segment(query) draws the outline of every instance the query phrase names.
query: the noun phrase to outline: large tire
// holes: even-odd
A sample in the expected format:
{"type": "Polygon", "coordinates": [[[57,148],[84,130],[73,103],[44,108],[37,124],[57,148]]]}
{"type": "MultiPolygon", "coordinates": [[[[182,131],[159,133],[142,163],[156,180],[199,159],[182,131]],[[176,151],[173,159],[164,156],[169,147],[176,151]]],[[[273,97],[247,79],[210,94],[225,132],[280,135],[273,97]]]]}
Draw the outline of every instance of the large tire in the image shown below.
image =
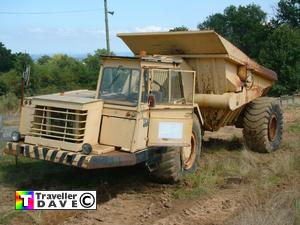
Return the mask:
{"type": "Polygon", "coordinates": [[[191,142],[191,148],[175,147],[163,147],[161,150],[158,165],[156,169],[150,175],[157,181],[163,183],[174,183],[179,181],[187,174],[196,172],[199,167],[200,161],[200,156],[202,145],[202,133],[201,128],[198,117],[194,113],[193,122],[191,142]],[[190,153],[189,157],[184,153],[189,152],[189,148],[191,153],[190,153]]]}
{"type": "Polygon", "coordinates": [[[276,100],[272,98],[262,97],[248,104],[244,112],[243,119],[243,133],[246,145],[250,150],[262,153],[269,153],[274,151],[278,149],[281,143],[283,130],[283,116],[281,108],[279,104],[276,100]]]}

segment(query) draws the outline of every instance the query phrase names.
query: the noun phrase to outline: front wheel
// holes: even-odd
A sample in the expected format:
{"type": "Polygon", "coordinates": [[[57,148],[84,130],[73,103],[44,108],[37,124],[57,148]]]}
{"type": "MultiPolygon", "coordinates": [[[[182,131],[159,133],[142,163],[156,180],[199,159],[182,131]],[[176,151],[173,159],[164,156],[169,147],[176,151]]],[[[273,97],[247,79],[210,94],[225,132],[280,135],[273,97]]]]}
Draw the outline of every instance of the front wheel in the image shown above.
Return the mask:
{"type": "Polygon", "coordinates": [[[193,120],[193,125],[192,129],[191,142],[189,147],[165,147],[161,149],[160,157],[157,168],[151,173],[152,177],[160,182],[167,183],[173,183],[178,182],[181,178],[187,174],[196,172],[198,170],[200,162],[200,156],[202,145],[202,133],[201,128],[198,117],[194,113],[193,120]]]}

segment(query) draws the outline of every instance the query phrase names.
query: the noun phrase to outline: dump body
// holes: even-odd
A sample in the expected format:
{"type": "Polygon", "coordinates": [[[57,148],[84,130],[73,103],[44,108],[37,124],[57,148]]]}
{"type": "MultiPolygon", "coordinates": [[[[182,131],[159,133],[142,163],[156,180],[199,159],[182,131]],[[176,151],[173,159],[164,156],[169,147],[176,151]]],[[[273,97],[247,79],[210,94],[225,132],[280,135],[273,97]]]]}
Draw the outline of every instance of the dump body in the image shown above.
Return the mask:
{"type": "Polygon", "coordinates": [[[204,125],[207,130],[214,131],[225,125],[233,125],[245,105],[258,97],[266,95],[272,85],[277,79],[276,73],[258,64],[231,43],[213,31],[198,31],[196,32],[176,32],[119,34],[118,36],[125,42],[135,55],[145,52],[150,55],[166,55],[183,59],[184,62],[180,65],[182,69],[191,69],[196,71],[196,80],[195,101],[199,106],[204,119],[204,125]]]}

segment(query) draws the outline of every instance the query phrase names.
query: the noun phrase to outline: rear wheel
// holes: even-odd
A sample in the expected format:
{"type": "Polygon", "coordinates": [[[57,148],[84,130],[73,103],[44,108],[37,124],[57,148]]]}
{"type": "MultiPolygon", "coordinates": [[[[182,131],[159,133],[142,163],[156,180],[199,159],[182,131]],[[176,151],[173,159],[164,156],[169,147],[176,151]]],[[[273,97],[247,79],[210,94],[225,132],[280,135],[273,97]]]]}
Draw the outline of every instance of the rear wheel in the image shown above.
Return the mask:
{"type": "Polygon", "coordinates": [[[164,147],[161,151],[158,166],[151,174],[154,179],[160,182],[167,183],[171,183],[178,182],[183,176],[187,174],[196,172],[199,167],[200,156],[202,144],[202,137],[201,128],[198,117],[194,114],[193,124],[190,147],[164,147]]]}
{"type": "Polygon", "coordinates": [[[243,132],[246,144],[247,147],[251,150],[263,153],[269,153],[278,149],[281,143],[282,138],[283,126],[283,117],[281,108],[279,104],[275,99],[271,98],[260,98],[252,102],[247,105],[244,113],[243,124],[243,132]]]}

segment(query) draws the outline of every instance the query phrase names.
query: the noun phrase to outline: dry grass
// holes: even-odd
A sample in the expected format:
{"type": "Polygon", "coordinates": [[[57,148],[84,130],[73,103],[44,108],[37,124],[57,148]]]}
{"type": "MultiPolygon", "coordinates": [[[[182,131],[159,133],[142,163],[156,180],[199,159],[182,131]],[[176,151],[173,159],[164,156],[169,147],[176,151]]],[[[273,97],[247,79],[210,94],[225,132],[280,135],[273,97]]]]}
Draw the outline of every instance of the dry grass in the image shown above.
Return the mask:
{"type": "Polygon", "coordinates": [[[4,126],[18,126],[19,124],[19,119],[15,119],[13,120],[4,120],[3,123],[4,126]]]}
{"type": "Polygon", "coordinates": [[[227,223],[231,225],[298,225],[300,221],[300,211],[299,207],[300,197],[299,187],[286,191],[282,191],[278,193],[273,194],[265,204],[260,205],[258,200],[259,196],[254,196],[246,202],[247,207],[236,217],[227,223]]]}
{"type": "Polygon", "coordinates": [[[294,176],[298,176],[299,171],[300,153],[281,154],[277,154],[271,157],[263,157],[266,156],[244,150],[240,151],[242,152],[235,153],[223,151],[216,153],[216,156],[205,157],[204,164],[199,172],[195,175],[191,175],[186,177],[183,183],[182,183],[175,189],[173,194],[176,198],[185,199],[193,198],[200,194],[211,194],[220,187],[228,186],[231,183],[249,183],[259,190],[264,190],[269,189],[277,185],[285,179],[293,179],[294,176]]]}

